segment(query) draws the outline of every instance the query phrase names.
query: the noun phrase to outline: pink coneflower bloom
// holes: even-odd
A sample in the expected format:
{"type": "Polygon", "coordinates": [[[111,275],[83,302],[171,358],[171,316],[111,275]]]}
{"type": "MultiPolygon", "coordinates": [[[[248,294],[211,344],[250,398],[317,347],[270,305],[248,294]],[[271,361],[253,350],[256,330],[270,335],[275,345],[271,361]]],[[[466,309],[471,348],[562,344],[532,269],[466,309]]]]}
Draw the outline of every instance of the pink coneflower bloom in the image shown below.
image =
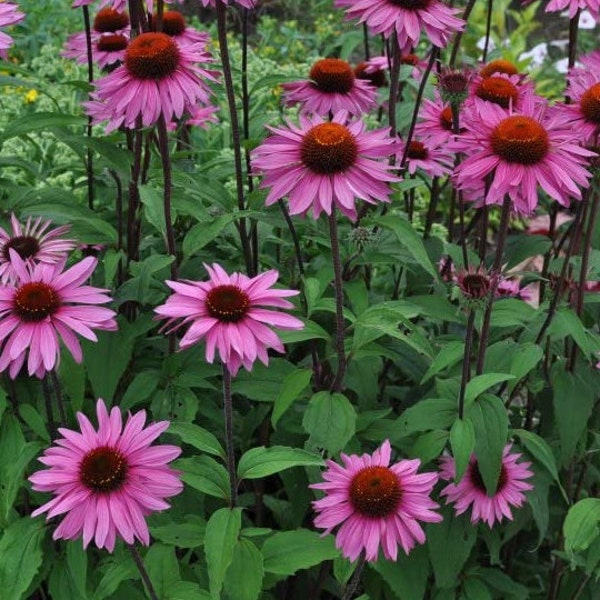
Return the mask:
{"type": "Polygon", "coordinates": [[[187,26],[185,19],[182,13],[173,10],[163,12],[162,32],[172,37],[181,46],[200,43],[205,45],[210,41],[210,37],[208,33],[199,31],[191,27],[187,26]]]}
{"type": "Polygon", "coordinates": [[[23,261],[12,247],[9,251],[12,266],[16,275],[16,282],[0,287],[0,371],[9,370],[10,377],[14,379],[27,359],[28,374],[40,377],[57,366],[60,359],[60,339],[78,363],[82,361],[82,350],[75,333],[94,342],[98,339],[92,330],[116,330],[115,311],[97,306],[111,301],[105,290],[83,284],[91,275],[97,264],[96,258],[86,258],[63,272],[64,260],[57,264],[38,263],[33,267],[23,261]]]}
{"type": "Polygon", "coordinates": [[[310,484],[311,488],[325,491],[325,497],[312,503],[317,515],[314,521],[316,527],[325,529],[324,536],[340,524],[336,537],[336,545],[348,559],[354,561],[364,548],[367,562],[376,561],[380,545],[385,557],[395,562],[399,544],[407,555],[415,545],[424,543],[426,536],[419,522],[441,522],[443,517],[432,510],[440,507],[429,497],[438,477],[437,473],[417,473],[421,460],[403,460],[390,466],[391,452],[390,442],[386,439],[379,449],[372,454],[352,455],[341,454],[344,467],[331,460],[326,461],[328,468],[323,474],[324,483],[310,484]]]}
{"type": "MultiPolygon", "coordinates": [[[[101,69],[124,62],[125,52],[129,42],[128,34],[120,33],[109,33],[105,34],[92,34],[92,59],[101,69]]],[[[80,64],[87,64],[87,42],[85,33],[79,32],[70,36],[65,43],[64,50],[59,54],[63,57],[73,59],[80,64]]]]}
{"type": "Polygon", "coordinates": [[[532,290],[525,287],[521,288],[519,281],[516,279],[502,279],[495,290],[495,298],[514,298],[522,300],[529,303],[533,298],[533,294],[532,290]]]}
{"type": "Polygon", "coordinates": [[[530,214],[538,204],[538,184],[551,197],[567,207],[571,198],[581,200],[581,192],[578,186],[586,187],[591,176],[584,166],[596,154],[580,147],[574,131],[554,124],[545,106],[530,97],[524,97],[519,112],[506,112],[502,107],[474,99],[474,110],[469,111],[468,117],[460,120],[468,130],[450,143],[451,149],[465,153],[466,157],[455,171],[455,185],[466,192],[465,199],[482,198],[486,177],[491,176],[491,183],[484,204],[501,204],[506,193],[511,198],[515,212],[530,214]]]}
{"type": "MultiPolygon", "coordinates": [[[[184,112],[190,111],[199,103],[207,104],[211,93],[204,79],[215,81],[214,73],[191,64],[195,62],[211,62],[213,57],[204,49],[204,44],[192,44],[181,47],[166,33],[143,33],[130,42],[126,50],[124,63],[108,75],[95,82],[96,90],[92,95],[93,101],[105,103],[106,109],[105,114],[110,115],[107,132],[123,125],[128,128],[135,128],[139,122],[145,127],[155,124],[162,114],[167,123],[176,118],[181,118],[184,112]]],[[[96,119],[99,110],[85,103],[88,113],[96,119]]]]}
{"type": "Polygon", "coordinates": [[[290,106],[300,103],[303,112],[312,113],[323,116],[344,110],[353,115],[359,115],[367,112],[376,105],[376,89],[369,81],[355,77],[354,71],[348,62],[335,58],[326,58],[318,61],[311,67],[308,80],[282,84],[284,102],[290,106]]]}
{"type": "Polygon", "coordinates": [[[11,262],[10,249],[14,250],[24,262],[32,266],[38,262],[53,264],[62,261],[70,251],[76,247],[76,241],[60,237],[69,231],[70,226],[61,226],[54,229],[48,229],[52,224],[51,220],[42,221],[41,217],[34,220],[29,216],[24,226],[19,222],[15,215],[11,213],[11,231],[9,232],[0,227],[0,283],[5,284],[9,281],[17,278],[16,272],[11,262]]]}
{"type": "Polygon", "coordinates": [[[552,109],[552,113],[557,123],[574,129],[578,132],[578,136],[583,144],[597,146],[599,142],[600,130],[600,50],[579,58],[583,67],[572,67],[567,77],[568,83],[567,94],[572,102],[568,104],[557,103],[552,109]]]}
{"type": "MultiPolygon", "coordinates": [[[[248,9],[254,8],[256,6],[257,0],[232,0],[232,3],[248,9]]],[[[210,6],[214,7],[216,0],[200,0],[200,1],[204,7],[210,6]]],[[[225,5],[229,4],[229,0],[221,0],[225,5]]]]}
{"type": "Polygon", "coordinates": [[[217,115],[220,107],[209,105],[211,106],[199,106],[192,110],[188,119],[186,119],[186,124],[189,125],[200,127],[206,130],[210,129],[210,123],[219,123],[217,115]]]}
{"type": "Polygon", "coordinates": [[[550,0],[544,12],[561,12],[567,8],[569,11],[569,18],[573,19],[577,13],[578,10],[586,10],[590,12],[592,16],[596,21],[600,21],[600,0],[550,0]]]}
{"type": "MultiPolygon", "coordinates": [[[[117,11],[125,11],[128,7],[128,0],[103,0],[100,4],[101,8],[109,7],[117,11]]],[[[92,4],[96,0],[75,0],[72,4],[72,8],[76,8],[92,4]]],[[[146,7],[148,12],[152,12],[153,8],[154,0],[146,0],[146,7]]],[[[170,4],[173,0],[165,0],[166,4],[170,4]]]]}
{"type": "Polygon", "coordinates": [[[545,102],[542,98],[535,96],[535,92],[533,83],[524,79],[518,75],[509,75],[502,73],[497,73],[483,77],[479,75],[473,78],[470,88],[469,95],[465,102],[464,108],[467,110],[472,107],[474,98],[478,98],[482,101],[495,104],[507,110],[511,107],[518,110],[524,96],[531,96],[539,102],[545,102]]]}
{"type": "MultiPolygon", "coordinates": [[[[20,23],[25,18],[25,14],[19,10],[19,5],[9,2],[0,2],[0,27],[10,26],[20,23]]],[[[0,57],[7,60],[8,56],[7,51],[13,44],[13,38],[7,34],[0,31],[0,57]]]]}
{"type": "Polygon", "coordinates": [[[303,321],[285,313],[264,308],[269,307],[287,309],[293,308],[293,304],[284,298],[297,295],[299,291],[283,289],[270,289],[278,277],[278,271],[271,270],[252,278],[239,273],[228,275],[219,264],[210,265],[204,265],[211,278],[206,282],[185,280],[181,282],[165,281],[174,292],[164,304],[154,309],[160,318],[167,318],[166,328],[170,332],[191,323],[190,327],[178,344],[182,350],[206,339],[206,361],[213,363],[217,350],[222,362],[235,377],[241,365],[250,372],[257,358],[267,366],[269,358],[267,350],[271,348],[278,352],[284,352],[283,344],[275,332],[267,325],[286,330],[303,329],[303,321]]]}
{"type": "Polygon", "coordinates": [[[403,52],[410,52],[412,48],[418,45],[422,27],[431,43],[440,48],[445,47],[449,39],[454,33],[463,29],[465,25],[464,21],[456,17],[460,10],[449,7],[437,0],[335,0],[334,6],[346,9],[346,15],[348,19],[358,18],[361,23],[366,23],[371,32],[375,34],[381,34],[388,39],[395,30],[400,48],[403,52]]]}
{"type": "MultiPolygon", "coordinates": [[[[510,506],[520,507],[526,499],[523,491],[532,490],[534,486],[524,481],[534,476],[533,472],[529,470],[530,462],[517,462],[522,455],[518,453],[510,453],[511,444],[507,444],[503,450],[502,465],[496,491],[492,496],[488,495],[479,469],[476,457],[472,456],[464,476],[459,483],[450,483],[439,494],[447,497],[448,502],[453,503],[457,515],[463,514],[471,506],[471,523],[475,524],[481,521],[486,522],[490,528],[505,517],[513,519],[510,506]]],[[[441,460],[440,478],[450,481],[455,478],[455,460],[449,456],[444,456],[441,460]]]]}
{"type": "MultiPolygon", "coordinates": [[[[406,165],[408,171],[412,176],[419,169],[431,177],[437,176],[442,177],[450,174],[453,169],[454,163],[454,154],[448,150],[444,145],[436,145],[427,140],[421,141],[414,139],[410,142],[407,154],[406,165]]],[[[396,155],[396,164],[399,165],[404,155],[406,145],[403,140],[398,140],[396,155]]]]}
{"type": "Polygon", "coordinates": [[[385,87],[387,84],[386,72],[389,67],[387,56],[378,56],[366,61],[361,62],[354,67],[354,75],[357,79],[366,81],[376,88],[385,87]]]}
{"type": "Polygon", "coordinates": [[[388,172],[393,168],[386,159],[394,152],[394,141],[385,129],[368,132],[364,131],[364,124],[358,120],[346,124],[348,114],[343,111],[336,114],[331,122],[327,122],[316,116],[310,118],[300,115],[300,128],[289,122],[286,128],[268,128],[273,134],[252,152],[252,165],[255,172],[265,174],[260,187],[272,187],[265,202],[267,207],[288,195],[290,214],[305,214],[311,209],[315,219],[323,212],[330,216],[334,205],[353,221],[357,218],[355,199],[359,198],[369,203],[388,202],[391,191],[388,182],[401,180],[388,172]]]}
{"type": "Polygon", "coordinates": [[[481,66],[479,70],[479,75],[484,78],[499,74],[514,75],[518,75],[520,70],[510,61],[503,59],[495,59],[481,66]]]}
{"type": "MultiPolygon", "coordinates": [[[[451,106],[447,103],[443,102],[437,89],[434,93],[434,100],[424,99],[419,112],[419,117],[421,120],[417,122],[415,130],[416,135],[421,139],[425,140],[434,145],[445,145],[453,136],[453,119],[451,106]]],[[[465,128],[461,126],[461,133],[465,128]]]]}
{"type": "Polygon", "coordinates": [[[67,513],[53,534],[53,539],[75,539],[82,535],[84,550],[93,539],[97,547],[113,551],[117,536],[132,545],[136,537],[142,544],[149,545],[150,537],[145,517],[156,511],[161,511],[170,507],[165,499],[179,494],[184,489],[177,472],[167,464],[179,456],[181,448],[171,445],[150,445],[170,426],[168,421],[152,423],[145,427],[146,415],[144,409],[129,417],[123,429],[120,409],[114,406],[109,414],[103,400],[99,398],[97,406],[98,431],[83,413],[77,412],[80,432],[64,428],[58,429],[62,437],[38,459],[49,468],[40,470],[29,477],[34,491],[54,493],[55,497],[32,513],[32,518],[47,512],[47,519],[67,513]]]}

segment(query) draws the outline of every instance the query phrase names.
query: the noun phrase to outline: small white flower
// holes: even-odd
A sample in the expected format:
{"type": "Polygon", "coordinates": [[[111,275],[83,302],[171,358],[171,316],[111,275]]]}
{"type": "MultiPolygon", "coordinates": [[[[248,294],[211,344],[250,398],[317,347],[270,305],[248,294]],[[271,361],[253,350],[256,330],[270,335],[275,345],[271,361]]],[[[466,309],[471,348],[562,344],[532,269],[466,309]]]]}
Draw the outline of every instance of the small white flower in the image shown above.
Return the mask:
{"type": "Polygon", "coordinates": [[[567,73],[568,71],[568,58],[564,58],[554,63],[554,66],[559,73],[567,73]]]}
{"type": "Polygon", "coordinates": [[[547,43],[540,43],[532,48],[530,51],[522,53],[519,57],[519,61],[523,61],[529,59],[531,60],[530,65],[532,67],[537,67],[542,65],[548,55],[548,47],[547,43]]]}
{"type": "Polygon", "coordinates": [[[578,27],[580,29],[594,29],[596,26],[596,21],[589,11],[584,10],[580,12],[578,27]]]}

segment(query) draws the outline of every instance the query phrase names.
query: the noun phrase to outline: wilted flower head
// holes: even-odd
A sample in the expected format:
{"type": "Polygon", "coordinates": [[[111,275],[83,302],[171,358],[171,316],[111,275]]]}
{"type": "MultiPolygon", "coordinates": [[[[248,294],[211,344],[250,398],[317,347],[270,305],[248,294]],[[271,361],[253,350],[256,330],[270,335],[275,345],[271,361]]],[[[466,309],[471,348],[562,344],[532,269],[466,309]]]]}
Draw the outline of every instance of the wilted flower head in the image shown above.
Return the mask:
{"type": "Polygon", "coordinates": [[[181,453],[180,447],[168,445],[151,446],[152,442],[169,427],[169,421],[153,423],[144,428],[146,413],[142,410],[129,417],[123,429],[120,409],[114,406],[109,414],[103,400],[99,399],[97,403],[98,430],[94,428],[86,416],[80,412],[76,413],[81,432],[63,428],[58,429],[62,437],[38,460],[50,468],[38,471],[29,477],[34,491],[54,493],[55,497],[32,513],[33,518],[47,512],[47,519],[67,513],[53,534],[53,539],[75,539],[82,535],[84,550],[93,539],[97,547],[113,551],[118,536],[128,544],[133,544],[136,538],[145,546],[151,542],[145,518],[153,512],[170,508],[165,499],[179,494],[183,488],[178,473],[167,465],[181,453]]]}
{"type": "Polygon", "coordinates": [[[437,473],[417,473],[421,460],[403,460],[390,466],[391,452],[390,442],[386,439],[380,448],[372,454],[352,455],[341,454],[344,467],[331,460],[326,461],[327,469],[323,474],[324,482],[310,485],[313,489],[324,490],[325,498],[312,502],[317,515],[314,521],[315,527],[325,529],[325,535],[339,525],[336,537],[336,545],[348,559],[354,561],[364,548],[367,562],[377,561],[380,545],[386,559],[396,561],[399,544],[407,555],[414,546],[425,542],[425,534],[419,522],[440,522],[443,518],[433,510],[439,507],[429,496],[438,478],[437,473]]]}
{"type": "Polygon", "coordinates": [[[496,288],[497,276],[489,273],[486,268],[482,265],[476,268],[471,265],[468,269],[462,269],[458,272],[456,280],[459,289],[463,297],[467,300],[473,300],[478,301],[487,299],[493,287],[496,288]]]}

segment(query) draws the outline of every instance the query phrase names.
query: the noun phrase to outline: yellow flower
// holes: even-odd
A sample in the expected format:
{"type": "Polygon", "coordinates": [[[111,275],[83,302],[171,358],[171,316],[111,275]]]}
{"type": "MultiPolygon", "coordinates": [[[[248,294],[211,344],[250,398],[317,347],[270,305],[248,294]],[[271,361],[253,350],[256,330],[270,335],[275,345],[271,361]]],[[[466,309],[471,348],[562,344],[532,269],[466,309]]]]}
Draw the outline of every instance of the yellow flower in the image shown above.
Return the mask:
{"type": "Polygon", "coordinates": [[[31,104],[37,101],[38,95],[39,97],[39,92],[34,89],[30,89],[25,95],[25,103],[27,104],[31,104]]]}

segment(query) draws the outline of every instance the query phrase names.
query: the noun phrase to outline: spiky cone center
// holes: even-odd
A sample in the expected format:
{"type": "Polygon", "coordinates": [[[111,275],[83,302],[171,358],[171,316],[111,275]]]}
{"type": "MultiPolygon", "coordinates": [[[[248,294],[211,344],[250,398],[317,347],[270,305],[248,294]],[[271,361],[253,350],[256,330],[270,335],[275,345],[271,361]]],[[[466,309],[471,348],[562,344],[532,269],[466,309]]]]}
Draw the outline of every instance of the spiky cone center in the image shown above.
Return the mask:
{"type": "Polygon", "coordinates": [[[113,492],[119,490],[126,481],[128,470],[128,464],[126,459],[120,451],[110,446],[101,446],[89,451],[84,455],[79,467],[79,477],[82,484],[94,492],[99,493],[104,493],[113,492]]]}
{"type": "Polygon", "coordinates": [[[525,165],[535,165],[545,158],[549,150],[549,137],[545,128],[537,121],[531,117],[519,115],[514,115],[502,120],[493,130],[491,134],[491,147],[493,152],[507,162],[525,165]]]}
{"type": "Polygon", "coordinates": [[[429,157],[429,153],[427,149],[423,143],[419,141],[411,141],[408,148],[407,156],[409,159],[420,160],[425,160],[429,157]]]}
{"type": "Polygon", "coordinates": [[[365,467],[357,472],[350,483],[349,494],[350,502],[354,509],[361,515],[368,518],[383,518],[388,517],[395,513],[402,497],[402,492],[398,476],[387,467],[377,466],[365,467]]]}
{"type": "Polygon", "coordinates": [[[130,42],[127,48],[125,56],[125,65],[130,74],[137,79],[146,80],[161,80],[175,72],[180,62],[180,52],[177,45],[170,36],[164,33],[143,33],[130,42]]]}
{"type": "Polygon", "coordinates": [[[504,73],[510,75],[518,74],[518,70],[516,66],[509,61],[502,59],[498,59],[490,62],[481,68],[479,72],[482,77],[486,78],[498,73],[504,73]]]}
{"type": "MultiPolygon", "coordinates": [[[[469,474],[472,484],[481,492],[488,495],[486,487],[482,476],[478,466],[478,462],[476,461],[469,465],[469,474]]],[[[507,484],[508,476],[505,466],[502,465],[496,489],[495,495],[501,492],[507,484]]]]}
{"type": "Polygon", "coordinates": [[[123,29],[129,25],[130,21],[127,13],[117,11],[111,8],[102,8],[97,14],[94,20],[93,27],[94,30],[100,33],[111,33],[123,29]]]}
{"type": "Polygon", "coordinates": [[[311,128],[302,139],[300,152],[302,162],[314,173],[322,175],[329,175],[344,172],[354,164],[358,155],[358,145],[354,136],[346,126],[333,122],[319,124],[311,128]]]}
{"type": "Polygon", "coordinates": [[[443,69],[438,76],[438,87],[443,100],[447,102],[458,104],[462,103],[467,96],[470,78],[467,73],[456,69],[443,69]]]}
{"type": "Polygon", "coordinates": [[[494,103],[506,109],[511,105],[515,106],[519,96],[518,88],[509,80],[498,76],[491,76],[482,80],[477,87],[475,94],[480,98],[486,101],[494,103]]]}
{"type": "Polygon", "coordinates": [[[413,66],[417,66],[417,65],[419,61],[419,57],[415,54],[410,53],[408,54],[402,55],[400,60],[401,64],[413,66]]]}
{"type": "Polygon", "coordinates": [[[350,92],[353,88],[355,76],[353,71],[349,63],[343,60],[335,58],[328,58],[317,61],[310,70],[309,77],[320,91],[327,93],[338,93],[342,94],[350,92]]]}
{"type": "Polygon", "coordinates": [[[38,239],[32,236],[17,236],[9,239],[4,245],[2,249],[2,255],[5,260],[10,261],[10,249],[16,251],[23,260],[33,257],[40,251],[40,245],[38,239]]]}
{"type": "Polygon", "coordinates": [[[384,87],[387,83],[385,72],[383,70],[379,69],[369,72],[366,71],[367,66],[368,66],[366,62],[361,62],[355,67],[354,72],[355,78],[367,81],[372,85],[377,88],[384,87]]]}
{"type": "Polygon", "coordinates": [[[600,125],[600,82],[595,84],[585,91],[580,100],[580,109],[587,120],[597,125],[600,125]]]}
{"type": "Polygon", "coordinates": [[[213,288],[207,293],[205,302],[207,310],[210,316],[222,322],[234,323],[242,320],[248,311],[250,304],[250,299],[247,293],[237,286],[233,285],[220,285],[213,288]]]}
{"type": "Polygon", "coordinates": [[[406,10],[412,10],[414,11],[427,9],[429,5],[431,0],[387,0],[391,5],[396,6],[402,8],[406,10]]]}
{"type": "Polygon", "coordinates": [[[100,37],[97,43],[97,48],[99,51],[110,52],[118,52],[126,49],[128,45],[129,41],[127,37],[123,35],[119,34],[108,34],[100,37]]]}
{"type": "Polygon", "coordinates": [[[490,277],[483,273],[467,273],[459,278],[459,286],[464,296],[469,299],[476,300],[486,299],[490,291],[491,283],[490,277]]]}
{"type": "Polygon", "coordinates": [[[185,17],[178,11],[167,11],[163,13],[162,32],[170,36],[174,36],[181,35],[186,29],[185,17]]]}
{"type": "Polygon", "coordinates": [[[38,322],[55,313],[61,305],[61,301],[60,297],[57,293],[50,285],[40,282],[30,282],[24,284],[17,288],[14,298],[13,309],[20,319],[27,322],[38,322]]]}
{"type": "Polygon", "coordinates": [[[440,117],[439,121],[442,128],[448,131],[453,131],[453,119],[452,110],[451,106],[446,106],[440,113],[440,117]]]}

